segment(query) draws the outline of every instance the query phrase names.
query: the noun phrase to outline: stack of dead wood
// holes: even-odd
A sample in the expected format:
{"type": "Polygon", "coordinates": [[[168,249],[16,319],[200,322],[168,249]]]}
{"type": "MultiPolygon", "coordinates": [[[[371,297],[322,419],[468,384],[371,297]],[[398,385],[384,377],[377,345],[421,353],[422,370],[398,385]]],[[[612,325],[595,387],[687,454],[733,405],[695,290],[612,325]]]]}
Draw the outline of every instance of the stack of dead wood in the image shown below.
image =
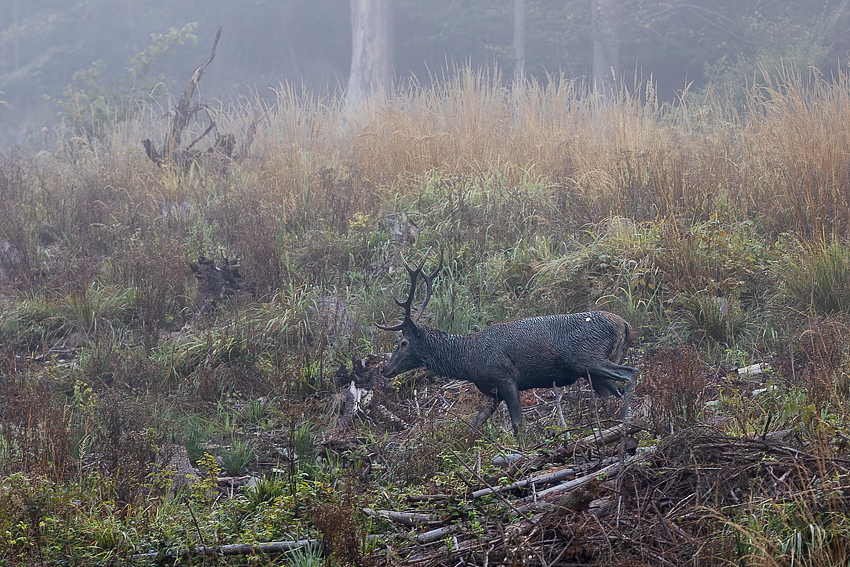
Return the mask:
{"type": "MultiPolygon", "coordinates": [[[[850,512],[850,499],[845,480],[850,474],[850,460],[813,452],[790,430],[755,437],[734,437],[707,426],[695,426],[664,438],[656,446],[636,447],[629,441],[640,427],[619,423],[579,439],[567,441],[556,450],[539,451],[504,459],[506,467],[499,476],[485,477],[469,455],[454,455],[456,462],[466,463],[465,486],[445,486],[443,492],[409,495],[407,508],[394,510],[363,508],[360,512],[373,519],[372,525],[370,565],[413,565],[429,567],[465,565],[640,565],[728,564],[736,555],[734,533],[742,527],[734,521],[766,503],[777,508],[790,502],[814,516],[846,517],[850,512]]],[[[233,545],[169,552],[169,557],[188,557],[199,554],[274,553],[317,545],[315,539],[251,545],[233,545]]]]}
{"type": "Polygon", "coordinates": [[[507,469],[503,478],[485,480],[469,470],[469,486],[461,493],[427,495],[411,498],[411,508],[402,511],[365,509],[364,513],[398,526],[400,544],[392,546],[393,564],[428,566],[471,564],[576,565],[656,565],[711,564],[721,556],[730,557],[734,537],[718,538],[720,531],[733,532],[732,519],[753,503],[752,495],[772,501],[804,500],[812,506],[850,511],[850,499],[837,490],[828,503],[823,501],[824,492],[811,489],[827,480],[845,477],[850,471],[850,461],[812,454],[790,441],[789,431],[757,438],[732,437],[709,427],[693,427],[666,438],[656,446],[627,451],[621,441],[638,428],[617,425],[544,455],[521,458],[507,469]],[[457,516],[457,509],[470,510],[468,517],[457,516]],[[544,468],[555,461],[561,465],[544,468]]]}

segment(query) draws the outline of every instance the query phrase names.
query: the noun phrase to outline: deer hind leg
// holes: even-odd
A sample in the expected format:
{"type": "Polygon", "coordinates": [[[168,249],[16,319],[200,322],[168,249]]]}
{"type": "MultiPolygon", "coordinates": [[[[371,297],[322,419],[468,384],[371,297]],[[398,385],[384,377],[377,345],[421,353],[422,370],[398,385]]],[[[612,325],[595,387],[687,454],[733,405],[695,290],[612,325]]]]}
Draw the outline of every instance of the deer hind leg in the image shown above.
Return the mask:
{"type": "Polygon", "coordinates": [[[638,369],[633,367],[616,364],[607,360],[605,360],[587,368],[588,374],[592,377],[598,377],[620,382],[632,382],[637,374],[638,369]]]}
{"type": "Polygon", "coordinates": [[[613,395],[617,397],[622,397],[622,393],[617,386],[617,382],[623,382],[627,384],[632,382],[637,371],[636,368],[615,364],[609,361],[604,362],[587,369],[588,377],[595,392],[600,396],[613,395]]]}
{"type": "Polygon", "coordinates": [[[596,394],[602,397],[610,395],[617,397],[622,397],[622,393],[617,386],[617,382],[608,378],[597,375],[589,374],[588,377],[591,384],[596,394]]]}

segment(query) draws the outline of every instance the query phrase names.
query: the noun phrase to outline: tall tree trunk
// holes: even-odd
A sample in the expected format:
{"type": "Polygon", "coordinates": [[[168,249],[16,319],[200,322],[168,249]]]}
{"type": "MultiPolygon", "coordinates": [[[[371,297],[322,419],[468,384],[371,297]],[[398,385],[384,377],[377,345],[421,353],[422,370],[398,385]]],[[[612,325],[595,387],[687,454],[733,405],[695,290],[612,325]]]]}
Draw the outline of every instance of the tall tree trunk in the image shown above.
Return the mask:
{"type": "Polygon", "coordinates": [[[17,72],[20,68],[20,47],[19,42],[20,32],[18,26],[18,16],[19,0],[13,0],[12,16],[14,29],[15,31],[12,36],[13,38],[13,70],[17,72]]]}
{"type": "MultiPolygon", "coordinates": [[[[17,73],[20,69],[20,33],[18,25],[19,23],[19,0],[13,0],[13,5],[12,16],[14,29],[13,38],[13,70],[17,73]]],[[[20,80],[11,82],[11,92],[9,93],[12,106],[16,113],[20,113],[22,98],[21,94],[22,90],[20,86],[20,80]]]]}
{"type": "Polygon", "coordinates": [[[616,6],[616,0],[592,0],[593,70],[593,85],[594,91],[608,95],[612,95],[617,87],[616,76],[619,70],[618,43],[615,24],[616,6]]]}
{"type": "Polygon", "coordinates": [[[131,48],[134,54],[140,52],[141,50],[139,46],[137,28],[137,12],[136,7],[134,4],[134,0],[127,0],[127,28],[128,30],[131,48]]]}
{"type": "Polygon", "coordinates": [[[514,81],[516,85],[521,84],[524,78],[525,50],[525,0],[514,0],[514,38],[513,42],[515,58],[514,81]]]}
{"type": "Polygon", "coordinates": [[[522,114],[522,92],[524,87],[525,41],[525,0],[514,0],[514,48],[515,62],[513,92],[514,96],[514,123],[516,127],[520,125],[522,114]]]}
{"type": "Polygon", "coordinates": [[[393,50],[392,23],[392,0],[350,0],[352,37],[352,59],[349,82],[346,94],[346,104],[352,106],[381,90],[389,93],[391,82],[392,54],[393,50]]]}

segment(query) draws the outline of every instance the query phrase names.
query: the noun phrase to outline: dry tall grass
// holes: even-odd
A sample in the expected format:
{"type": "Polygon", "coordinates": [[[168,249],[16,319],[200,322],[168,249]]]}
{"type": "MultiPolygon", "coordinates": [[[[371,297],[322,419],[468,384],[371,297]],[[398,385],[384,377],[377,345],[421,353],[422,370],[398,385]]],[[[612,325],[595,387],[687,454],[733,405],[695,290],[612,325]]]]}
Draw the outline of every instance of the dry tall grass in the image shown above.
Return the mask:
{"type": "MultiPolygon", "coordinates": [[[[495,72],[464,69],[445,82],[412,86],[353,109],[343,109],[338,98],[299,97],[292,88],[281,87],[272,105],[258,99],[220,113],[219,128],[243,136],[254,118],[260,121],[252,159],[240,168],[247,182],[261,185],[263,201],[277,204],[289,219],[334,218],[343,225],[354,212],[388,213],[396,196],[420,190],[419,177],[433,171],[445,175],[488,174],[512,186],[539,183],[561,187],[599,219],[617,215],[647,219],[675,216],[704,218],[715,209],[725,209],[742,218],[759,217],[771,230],[812,233],[848,231],[848,112],[850,104],[847,75],[830,78],[790,71],[747,93],[745,108],[735,109],[722,99],[685,94],[678,105],[659,104],[650,86],[643,85],[635,95],[623,90],[616,101],[602,101],[587,93],[582,83],[555,78],[526,85],[516,98],[495,72]]],[[[166,123],[149,118],[123,127],[110,141],[111,151],[100,151],[99,156],[114,155],[126,165],[143,137],[161,135],[166,123]]],[[[173,186],[158,188],[161,199],[185,199],[173,186]]]]}

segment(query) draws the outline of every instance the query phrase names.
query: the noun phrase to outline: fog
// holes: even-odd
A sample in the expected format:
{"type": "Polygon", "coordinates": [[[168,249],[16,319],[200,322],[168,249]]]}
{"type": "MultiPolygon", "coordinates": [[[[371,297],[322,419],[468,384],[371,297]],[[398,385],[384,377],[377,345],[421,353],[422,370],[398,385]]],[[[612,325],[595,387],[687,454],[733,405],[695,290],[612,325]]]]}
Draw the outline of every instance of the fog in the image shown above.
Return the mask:
{"type": "MultiPolygon", "coordinates": [[[[143,3],[136,0],[1,0],[0,5],[0,148],[15,144],[36,149],[58,131],[74,74],[100,62],[96,72],[77,77],[77,86],[106,97],[155,83],[158,76],[169,93],[177,96],[196,66],[207,56],[218,25],[224,28],[215,60],[201,84],[204,99],[230,103],[244,97],[269,96],[283,83],[320,94],[340,94],[348,82],[352,56],[352,21],[350,0],[151,0],[143,3]],[[156,51],[152,34],[168,35],[186,42],[175,42],[166,55],[156,51]],[[147,71],[141,75],[128,73],[128,67],[147,71]],[[132,58],[146,51],[146,59],[132,58]]],[[[840,68],[850,48],[849,1],[701,0],[690,2],[647,0],[525,0],[524,77],[544,80],[548,77],[588,78],[593,71],[595,44],[615,50],[616,64],[604,62],[626,86],[651,80],[662,100],[674,100],[686,87],[696,93],[710,82],[734,90],[760,79],[760,69],[773,70],[782,65],[815,66],[828,74],[840,68]],[[607,10],[609,32],[594,19],[607,10]]],[[[463,64],[498,68],[506,82],[512,80],[515,65],[514,20],[516,3],[512,0],[429,0],[372,0],[391,9],[390,32],[393,39],[389,56],[394,84],[403,86],[413,80],[426,83],[463,64]]],[[[166,106],[165,90],[154,94],[166,106]]]]}

